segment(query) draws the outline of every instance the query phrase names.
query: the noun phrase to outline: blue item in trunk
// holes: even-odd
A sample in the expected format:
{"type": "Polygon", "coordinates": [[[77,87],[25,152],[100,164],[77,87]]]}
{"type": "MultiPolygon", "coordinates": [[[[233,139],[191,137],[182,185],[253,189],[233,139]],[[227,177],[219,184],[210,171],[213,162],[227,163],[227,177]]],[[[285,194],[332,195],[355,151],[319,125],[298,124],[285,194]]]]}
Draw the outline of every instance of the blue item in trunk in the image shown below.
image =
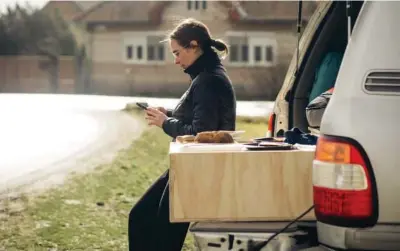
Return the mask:
{"type": "Polygon", "coordinates": [[[323,59],[320,65],[315,74],[315,78],[311,92],[309,96],[309,103],[317,97],[326,91],[334,87],[343,56],[343,54],[338,52],[329,52],[323,59]]]}
{"type": "Polygon", "coordinates": [[[310,134],[305,133],[298,128],[295,127],[290,130],[285,132],[285,143],[293,144],[312,145],[316,145],[318,137],[310,134]]]}

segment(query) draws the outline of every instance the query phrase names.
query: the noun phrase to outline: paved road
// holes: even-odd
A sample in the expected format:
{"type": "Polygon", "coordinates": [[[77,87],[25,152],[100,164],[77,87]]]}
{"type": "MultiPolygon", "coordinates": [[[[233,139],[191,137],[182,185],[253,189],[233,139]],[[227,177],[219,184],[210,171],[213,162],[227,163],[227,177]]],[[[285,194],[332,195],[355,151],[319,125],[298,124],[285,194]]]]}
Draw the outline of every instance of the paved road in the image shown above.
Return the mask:
{"type": "Polygon", "coordinates": [[[139,121],[120,111],[121,107],[115,104],[114,99],[109,99],[94,97],[90,97],[39,95],[0,95],[0,112],[1,116],[0,131],[0,194],[21,185],[31,184],[42,186],[47,184],[61,181],[65,174],[77,167],[84,169],[89,168],[111,159],[118,150],[128,146],[134,138],[139,136],[143,126],[139,121]]]}
{"type": "MultiPolygon", "coordinates": [[[[101,161],[110,160],[115,152],[127,146],[134,138],[139,136],[143,128],[139,121],[120,111],[129,103],[140,101],[145,101],[152,105],[173,108],[178,100],[172,99],[119,97],[72,95],[40,95],[18,94],[0,94],[0,112],[1,116],[0,131],[0,194],[6,190],[20,185],[29,184],[44,185],[48,181],[62,180],[65,174],[78,166],[83,169],[100,164],[101,161]]],[[[266,116],[272,107],[272,102],[238,102],[238,115],[266,116]]]]}

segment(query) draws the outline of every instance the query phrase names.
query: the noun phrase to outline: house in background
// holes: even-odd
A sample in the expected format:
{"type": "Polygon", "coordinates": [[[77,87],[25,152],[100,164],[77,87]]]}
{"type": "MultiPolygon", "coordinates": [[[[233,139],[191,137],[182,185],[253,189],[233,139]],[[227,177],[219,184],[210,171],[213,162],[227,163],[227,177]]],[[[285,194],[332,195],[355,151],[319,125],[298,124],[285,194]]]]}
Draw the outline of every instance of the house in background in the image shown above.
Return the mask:
{"type": "MultiPolygon", "coordinates": [[[[98,94],[132,96],[144,95],[161,96],[178,96],[186,90],[189,84],[189,78],[178,66],[174,65],[174,59],[169,50],[168,44],[160,43],[179,20],[190,17],[200,20],[209,27],[213,37],[222,39],[230,45],[230,54],[223,62],[227,69],[239,98],[253,98],[274,99],[280,87],[283,77],[296,46],[297,38],[296,30],[297,10],[297,1],[204,1],[186,0],[188,1],[98,1],[88,6],[87,2],[75,1],[50,1],[45,7],[49,11],[58,11],[75,25],[83,30],[80,39],[85,46],[91,63],[90,78],[90,92],[98,94]]],[[[317,6],[317,2],[303,2],[303,17],[306,22],[317,6]]]]}

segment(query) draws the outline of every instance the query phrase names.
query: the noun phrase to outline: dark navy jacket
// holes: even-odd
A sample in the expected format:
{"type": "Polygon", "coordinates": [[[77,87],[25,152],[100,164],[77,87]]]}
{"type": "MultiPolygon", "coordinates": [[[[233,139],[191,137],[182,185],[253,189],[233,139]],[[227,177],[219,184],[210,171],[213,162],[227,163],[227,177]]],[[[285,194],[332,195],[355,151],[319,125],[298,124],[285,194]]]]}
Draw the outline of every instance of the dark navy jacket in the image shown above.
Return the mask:
{"type": "Polygon", "coordinates": [[[175,109],[169,112],[169,118],[165,120],[162,126],[165,133],[174,138],[181,135],[195,135],[200,132],[204,131],[223,130],[235,130],[236,112],[236,96],[230,79],[217,54],[210,49],[204,52],[192,65],[187,68],[184,72],[190,75],[191,80],[191,84],[187,91],[184,93],[175,109]]]}

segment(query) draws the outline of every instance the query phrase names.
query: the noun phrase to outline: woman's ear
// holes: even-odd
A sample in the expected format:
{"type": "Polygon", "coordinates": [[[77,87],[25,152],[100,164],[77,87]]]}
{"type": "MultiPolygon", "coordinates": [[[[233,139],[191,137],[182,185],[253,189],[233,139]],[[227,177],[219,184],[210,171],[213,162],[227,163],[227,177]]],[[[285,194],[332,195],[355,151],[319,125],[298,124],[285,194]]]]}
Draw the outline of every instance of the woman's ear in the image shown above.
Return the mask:
{"type": "Polygon", "coordinates": [[[190,43],[190,47],[193,48],[195,48],[199,46],[197,41],[196,40],[192,40],[190,43]]]}

